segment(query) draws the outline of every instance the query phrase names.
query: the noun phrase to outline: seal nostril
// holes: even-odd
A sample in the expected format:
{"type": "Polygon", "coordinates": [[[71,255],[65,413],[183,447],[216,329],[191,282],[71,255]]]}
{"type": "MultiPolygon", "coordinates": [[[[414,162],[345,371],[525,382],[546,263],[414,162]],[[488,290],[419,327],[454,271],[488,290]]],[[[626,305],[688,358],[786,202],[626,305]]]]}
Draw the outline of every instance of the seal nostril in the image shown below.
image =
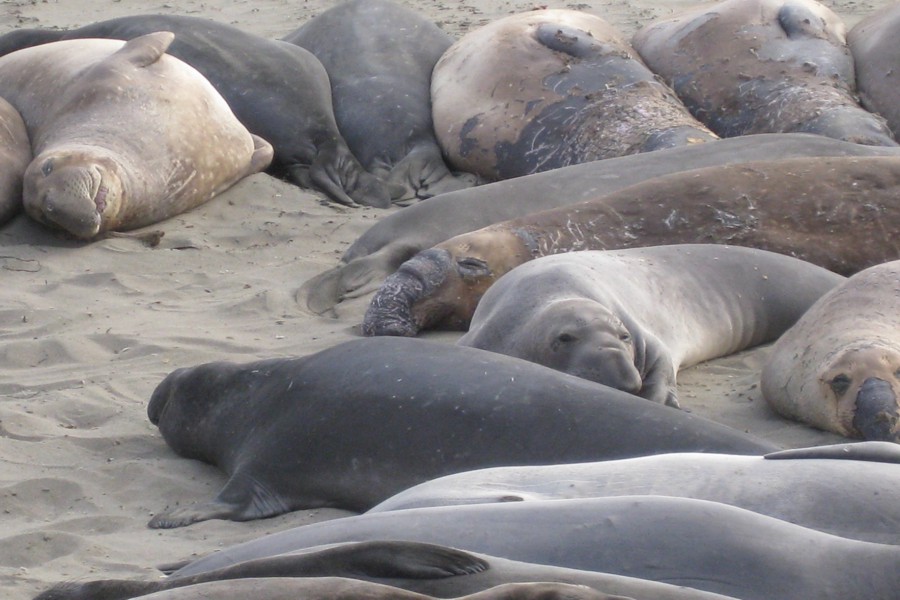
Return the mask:
{"type": "Polygon", "coordinates": [[[889,383],[877,378],[871,377],[864,381],[857,395],[855,412],[852,424],[866,440],[891,441],[898,441],[900,434],[897,430],[900,419],[900,408],[895,394],[889,383]]]}

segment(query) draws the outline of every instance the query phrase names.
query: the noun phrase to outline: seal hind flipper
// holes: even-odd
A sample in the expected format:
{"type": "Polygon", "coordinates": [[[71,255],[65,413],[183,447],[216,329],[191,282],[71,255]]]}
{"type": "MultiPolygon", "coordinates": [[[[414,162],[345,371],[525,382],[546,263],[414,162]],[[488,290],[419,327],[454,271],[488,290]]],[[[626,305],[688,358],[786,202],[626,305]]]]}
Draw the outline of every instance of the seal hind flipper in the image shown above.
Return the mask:
{"type": "Polygon", "coordinates": [[[124,46],[109,58],[116,60],[120,60],[130,63],[136,68],[142,68],[154,64],[163,56],[175,37],[174,33],[166,31],[161,31],[134,38],[126,42],[124,46]]]}
{"type": "Polygon", "coordinates": [[[892,442],[874,441],[864,441],[783,450],[764,455],[765,459],[774,460],[807,459],[859,460],[863,461],[900,464],[900,445],[892,442]]]}
{"type": "Polygon", "coordinates": [[[786,2],[778,12],[778,22],[788,37],[792,39],[803,38],[809,38],[828,39],[828,34],[825,29],[826,25],[820,16],[813,13],[808,6],[798,3],[786,2]]]}
{"type": "Polygon", "coordinates": [[[576,58],[582,58],[603,53],[603,46],[587,31],[577,28],[554,23],[543,23],[535,30],[535,38],[544,46],[552,50],[570,55],[576,58]]]}

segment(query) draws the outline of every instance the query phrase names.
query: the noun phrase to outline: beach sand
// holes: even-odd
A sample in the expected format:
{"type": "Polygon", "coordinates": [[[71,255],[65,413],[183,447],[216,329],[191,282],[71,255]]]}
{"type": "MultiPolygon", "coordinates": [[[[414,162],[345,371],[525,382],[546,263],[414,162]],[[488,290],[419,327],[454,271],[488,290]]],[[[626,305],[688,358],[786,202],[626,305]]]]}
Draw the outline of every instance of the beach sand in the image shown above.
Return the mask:
{"type": "MultiPolygon", "coordinates": [[[[146,403],[154,387],[174,368],[215,360],[248,361],[262,358],[308,354],[355,337],[368,297],[339,305],[337,319],[309,315],[294,301],[295,291],[305,280],[336,264],[345,248],[389,210],[349,209],[326,203],[323,196],[258,173],[202,207],[152,227],[165,233],[159,246],[152,249],[133,239],[111,238],[88,244],[71,241],[20,216],[0,231],[0,597],[26,600],[55,582],[115,577],[158,578],[157,565],[184,560],[285,528],[350,514],[340,510],[303,510],[270,519],[241,523],[214,520],[175,530],[150,530],[145,523],[166,506],[210,499],[226,480],[214,467],[176,457],[146,418],[146,403]]],[[[72,27],[122,15],[159,12],[205,16],[267,36],[280,37],[335,3],[321,0],[191,0],[167,3],[106,0],[6,1],[0,4],[0,34],[17,27],[72,27]]],[[[757,378],[767,350],[761,348],[684,371],[678,378],[684,408],[790,447],[842,441],[837,437],[777,418],[760,398],[757,378]]],[[[538,7],[573,8],[595,12],[629,35],[643,23],[702,2],[621,0],[567,2],[408,0],[401,3],[419,10],[455,36],[497,17],[538,7]]],[[[842,0],[827,3],[851,24],[887,2],[842,0]]],[[[452,342],[456,334],[433,333],[426,336],[452,342]]]]}

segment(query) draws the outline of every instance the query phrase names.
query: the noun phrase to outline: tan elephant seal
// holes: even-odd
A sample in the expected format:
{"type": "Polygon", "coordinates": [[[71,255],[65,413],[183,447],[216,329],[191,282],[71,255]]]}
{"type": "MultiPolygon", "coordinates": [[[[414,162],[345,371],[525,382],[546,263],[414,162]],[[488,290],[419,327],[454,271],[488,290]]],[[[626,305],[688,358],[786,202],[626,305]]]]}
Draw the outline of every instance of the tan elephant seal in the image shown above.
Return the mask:
{"type": "Polygon", "coordinates": [[[476,173],[488,179],[506,179],[575,164],[716,139],[715,135],[694,118],[668,87],[661,83],[614,28],[598,16],[571,10],[539,10],[502,18],[464,36],[446,51],[434,68],[431,91],[435,130],[449,163],[461,170],[476,173]]]}
{"type": "Polygon", "coordinates": [[[25,125],[18,111],[6,100],[0,97],[0,225],[6,222],[18,212],[22,204],[22,179],[26,168],[31,160],[31,148],[25,125]]]}
{"type": "Polygon", "coordinates": [[[771,132],[806,132],[870,145],[897,145],[883,119],[863,109],[857,101],[853,58],[846,42],[846,27],[834,12],[814,0],[729,0],[710,6],[706,6],[653,23],[638,31],[632,39],[633,46],[651,69],[668,82],[694,115],[722,137],[771,132]]]}
{"type": "Polygon", "coordinates": [[[897,79],[900,74],[900,3],[892,3],[875,12],[855,25],[848,34],[847,41],[853,55],[856,69],[856,78],[860,100],[866,108],[883,116],[896,137],[900,132],[900,106],[897,79]]]}
{"type": "Polygon", "coordinates": [[[777,339],[819,298],[846,279],[813,264],[784,255],[752,248],[711,244],[680,244],[618,250],[570,252],[541,258],[516,267],[488,289],[474,313],[469,331],[457,343],[518,357],[677,408],[676,373],[682,368],[777,339]]]}
{"type": "Polygon", "coordinates": [[[266,169],[274,154],[271,145],[248,132],[208,81],[193,68],[164,52],[175,37],[169,32],[158,32],[127,41],[91,39],[62,41],[20,50],[0,58],[0,88],[25,121],[35,157],[24,175],[24,206],[29,215],[42,223],[64,229],[79,238],[89,239],[105,231],[131,229],[151,224],[202,204],[247,175],[266,169]]]}
{"type": "Polygon", "coordinates": [[[802,318],[776,342],[761,377],[761,390],[769,405],[782,415],[844,436],[872,440],[900,442],[900,260],[871,267],[858,273],[817,301],[802,318]]]}

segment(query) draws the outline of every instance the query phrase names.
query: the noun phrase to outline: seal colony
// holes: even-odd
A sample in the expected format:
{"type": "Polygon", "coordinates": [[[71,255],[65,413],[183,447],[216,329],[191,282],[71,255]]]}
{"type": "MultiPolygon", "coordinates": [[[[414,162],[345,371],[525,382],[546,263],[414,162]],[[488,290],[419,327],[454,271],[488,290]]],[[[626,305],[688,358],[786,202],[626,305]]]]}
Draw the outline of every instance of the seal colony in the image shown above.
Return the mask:
{"type": "MultiPolygon", "coordinates": [[[[13,600],[24,600],[64,578],[78,583],[47,592],[123,596],[135,591],[165,597],[374,594],[377,598],[405,593],[325,578],[348,577],[435,597],[461,598],[506,583],[538,583],[522,592],[565,596],[568,590],[548,583],[586,585],[594,593],[641,599],[803,598],[832,593],[851,598],[889,597],[898,588],[895,509],[880,502],[900,495],[890,469],[897,445],[795,448],[843,441],[843,437],[783,419],[758,398],[759,371],[768,350],[753,351],[678,375],[684,412],[515,358],[452,344],[457,334],[434,334],[435,341],[358,337],[363,301],[344,304],[338,321],[295,311],[290,288],[328,264],[384,211],[337,205],[259,172],[220,194],[222,198],[164,222],[165,237],[155,249],[105,236],[88,245],[40,226],[21,214],[4,227],[0,297],[4,375],[0,384],[0,478],[5,511],[0,586],[13,600]],[[680,460],[699,449],[721,458],[706,476],[719,495],[704,499],[647,494],[703,491],[703,481],[634,480],[611,497],[581,481],[550,482],[539,489],[552,503],[511,484],[495,502],[347,516],[330,505],[360,510],[447,472],[517,464],[564,473],[573,461],[680,460]],[[733,467],[754,469],[769,463],[779,497],[748,498],[748,488],[768,489],[734,473],[733,467]],[[161,582],[151,566],[205,555],[223,549],[161,582]],[[245,549],[231,545],[284,529],[291,535],[258,539],[259,560],[241,563],[245,549]],[[423,531],[442,545],[425,550],[422,541],[397,539],[423,531]],[[287,538],[302,554],[268,556],[287,538]],[[146,531],[147,520],[163,528],[208,519],[191,528],[146,531]],[[813,462],[844,460],[823,478],[813,462]],[[218,572],[204,570],[221,559],[238,561],[218,572]],[[875,498],[851,515],[855,501],[875,492],[875,498]],[[803,522],[801,527],[761,514],[767,512],[803,522]],[[89,582],[86,576],[145,579],[89,582]],[[145,406],[159,433],[138,414],[145,406]],[[758,512],[722,503],[728,497],[758,512]],[[316,510],[287,513],[293,506],[314,506],[316,510]],[[307,546],[321,541],[338,544],[325,549],[307,546]],[[332,518],[309,529],[294,526],[332,518]],[[231,585],[225,572],[246,580],[231,585]]],[[[897,153],[896,147],[864,147],[808,134],[772,134],[700,144],[571,167],[512,182],[446,194],[473,203],[457,205],[447,222],[405,221],[422,235],[394,229],[394,261],[414,251],[411,240],[491,221],[515,202],[540,207],[542,201],[574,204],[666,171],[671,178],[702,155],[730,162],[756,154],[774,163],[790,152],[837,154],[791,180],[755,171],[757,189],[793,194],[780,218],[763,240],[814,251],[841,270],[894,250],[893,214],[873,189],[892,192],[891,168],[861,174],[843,166],[897,153]],[[831,183],[841,179],[852,210],[842,213],[805,177],[831,183]],[[508,200],[473,209],[475,202],[500,196],[508,200]]],[[[299,57],[309,54],[278,40],[326,8],[317,0],[276,9],[270,0],[218,7],[217,19],[240,26],[250,22],[273,42],[245,49],[279,47],[299,57]]],[[[676,303],[674,280],[687,285],[685,272],[672,268],[661,275],[670,294],[656,296],[656,306],[672,316],[696,314],[706,292],[731,283],[727,268],[676,303]]],[[[756,191],[749,187],[707,215],[727,238],[757,217],[756,191]]],[[[454,34],[521,7],[518,0],[500,7],[487,0],[462,22],[458,6],[426,15],[454,34]]],[[[649,222],[671,227],[696,208],[689,203],[632,214],[620,233],[640,238],[649,222]]],[[[626,30],[641,21],[638,0],[598,9],[626,30]]],[[[561,48],[593,48],[592,41],[563,30],[542,32],[561,48]]],[[[877,408],[874,428],[889,420],[886,386],[869,384],[877,408]]],[[[31,27],[52,25],[28,17],[41,3],[0,7],[31,27]]],[[[53,27],[84,26],[94,5],[66,23],[64,3],[55,6],[53,27]]],[[[399,21],[369,25],[358,36],[387,31],[401,40],[399,21]]],[[[277,78],[277,68],[234,77],[251,95],[254,76],[277,78]]],[[[711,345],[672,335],[666,344],[675,351],[711,345]]],[[[667,179],[652,200],[673,194],[685,180],[667,179]]],[[[562,248],[571,240],[535,235],[531,240],[562,248]]],[[[267,114],[288,128],[293,116],[286,110],[267,114]]],[[[121,16],[121,3],[110,3],[103,19],[121,16]]],[[[332,42],[346,49],[356,41],[336,35],[332,42]]],[[[738,323],[732,332],[771,331],[738,323]]],[[[761,314],[778,316],[792,311],[769,306],[761,314]]],[[[118,126],[140,143],[145,132],[118,126]]],[[[612,297],[631,294],[609,282],[612,297]]],[[[429,114],[415,102],[410,117],[429,114]]],[[[350,57],[359,66],[375,55],[350,57]]],[[[572,220],[572,240],[584,234],[572,220]]],[[[375,115],[373,98],[362,114],[375,115]]],[[[477,275],[478,261],[464,262],[477,275]]]]}

